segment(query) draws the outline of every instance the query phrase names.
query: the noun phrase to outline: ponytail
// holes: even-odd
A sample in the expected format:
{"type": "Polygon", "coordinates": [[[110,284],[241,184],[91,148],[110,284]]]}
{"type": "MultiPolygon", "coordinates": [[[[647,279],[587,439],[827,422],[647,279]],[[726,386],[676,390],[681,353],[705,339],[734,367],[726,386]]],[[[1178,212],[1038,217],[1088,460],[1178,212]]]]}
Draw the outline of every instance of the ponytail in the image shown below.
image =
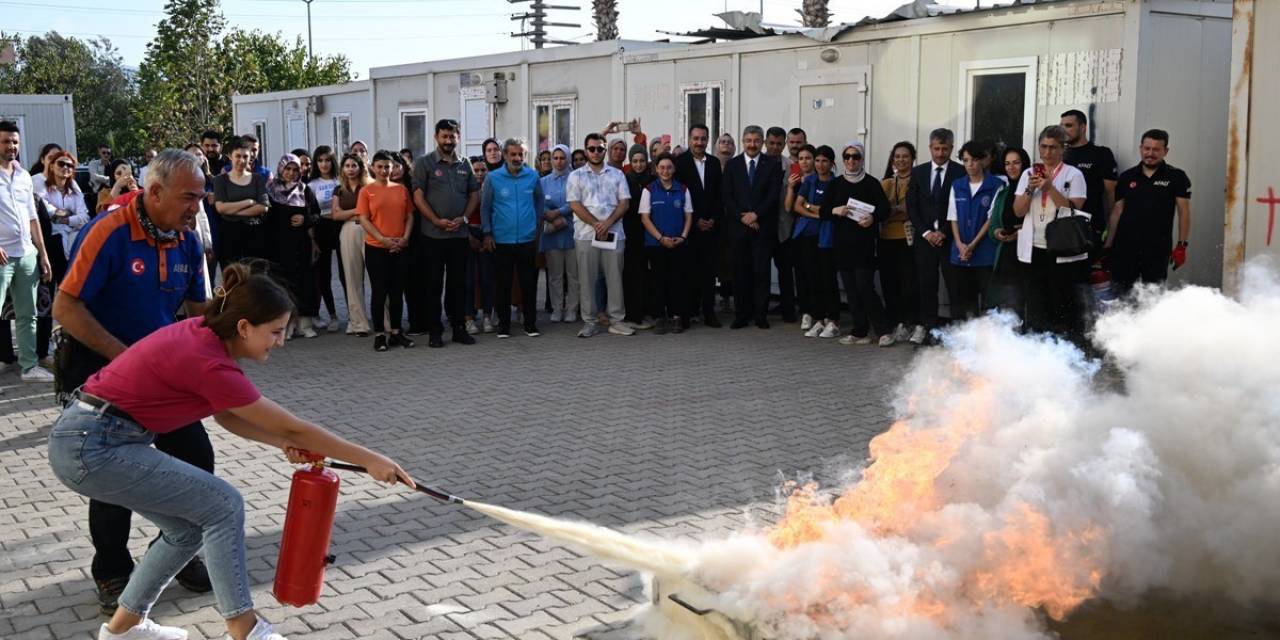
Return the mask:
{"type": "Polygon", "coordinates": [[[274,320],[287,313],[293,312],[295,306],[289,292],[267,273],[246,262],[237,262],[227,266],[223,272],[222,279],[223,284],[214,290],[214,298],[208,302],[204,315],[204,324],[223,340],[231,339],[238,334],[238,322],[243,319],[256,326],[274,320]]]}

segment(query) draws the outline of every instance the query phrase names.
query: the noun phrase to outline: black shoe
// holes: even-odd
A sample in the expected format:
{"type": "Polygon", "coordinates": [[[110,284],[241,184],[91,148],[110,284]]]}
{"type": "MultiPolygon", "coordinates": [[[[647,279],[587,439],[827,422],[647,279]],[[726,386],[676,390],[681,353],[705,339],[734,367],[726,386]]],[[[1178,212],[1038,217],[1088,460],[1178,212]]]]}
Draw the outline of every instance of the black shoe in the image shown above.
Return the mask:
{"type": "Polygon", "coordinates": [[[793,323],[797,322],[797,316],[793,313],[783,313],[782,316],[782,321],[785,323],[793,323]]]}
{"type": "Polygon", "coordinates": [[[740,329],[747,327],[750,323],[748,319],[744,318],[739,318],[734,320],[730,327],[730,328],[735,330],[740,329]]]}
{"type": "Polygon", "coordinates": [[[391,346],[399,346],[407,349],[410,348],[414,348],[416,345],[415,341],[409,338],[403,333],[397,333],[390,336],[388,343],[391,346]]]}
{"type": "MultiPolygon", "coordinates": [[[[427,345],[431,348],[441,348],[445,347],[442,335],[438,334],[432,334],[429,338],[427,345]]],[[[455,334],[456,337],[456,331],[455,334]]]]}
{"type": "Polygon", "coordinates": [[[497,330],[497,338],[501,339],[505,339],[510,337],[510,326],[499,326],[497,330]]]}
{"type": "Polygon", "coordinates": [[[525,333],[528,337],[539,337],[541,334],[535,325],[530,323],[525,325],[523,329],[525,333]]]}
{"type": "Polygon", "coordinates": [[[662,318],[657,321],[653,331],[655,335],[666,335],[669,331],[669,324],[668,319],[662,318]]]}
{"type": "Polygon", "coordinates": [[[703,320],[704,325],[709,328],[720,328],[723,326],[715,313],[709,313],[704,315],[703,320]]]}
{"type": "Polygon", "coordinates": [[[374,350],[378,352],[384,352],[388,351],[388,337],[384,334],[378,334],[374,340],[374,350]]]}
{"type": "Polygon", "coordinates": [[[206,567],[201,558],[196,556],[175,576],[178,583],[188,590],[197,593],[205,593],[212,590],[212,585],[206,567]]]}
{"type": "Polygon", "coordinates": [[[123,577],[115,578],[104,580],[95,580],[100,614],[104,616],[112,616],[118,607],[118,600],[128,583],[129,577],[123,577]]]}
{"type": "Polygon", "coordinates": [[[762,329],[769,329],[770,325],[765,317],[760,317],[755,320],[755,327],[762,329]]]}
{"type": "Polygon", "coordinates": [[[365,338],[369,336],[369,332],[365,331],[358,331],[351,335],[353,335],[359,338],[365,338]]]}
{"type": "Polygon", "coordinates": [[[684,332],[688,325],[689,321],[683,318],[674,318],[672,322],[671,332],[675,334],[679,334],[684,332]]]}
{"type": "Polygon", "coordinates": [[[452,342],[453,342],[465,345],[472,345],[476,343],[475,338],[468,333],[464,327],[455,327],[452,332],[452,342]]]}

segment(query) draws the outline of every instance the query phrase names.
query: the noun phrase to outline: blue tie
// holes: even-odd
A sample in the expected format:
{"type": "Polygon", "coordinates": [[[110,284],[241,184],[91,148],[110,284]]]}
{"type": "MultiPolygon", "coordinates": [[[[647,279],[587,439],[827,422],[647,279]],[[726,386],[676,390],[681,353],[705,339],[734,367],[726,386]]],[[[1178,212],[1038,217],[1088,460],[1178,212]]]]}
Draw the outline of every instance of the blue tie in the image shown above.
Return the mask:
{"type": "Polygon", "coordinates": [[[748,173],[749,186],[754,186],[754,181],[756,173],[756,160],[754,159],[749,160],[748,173]]]}

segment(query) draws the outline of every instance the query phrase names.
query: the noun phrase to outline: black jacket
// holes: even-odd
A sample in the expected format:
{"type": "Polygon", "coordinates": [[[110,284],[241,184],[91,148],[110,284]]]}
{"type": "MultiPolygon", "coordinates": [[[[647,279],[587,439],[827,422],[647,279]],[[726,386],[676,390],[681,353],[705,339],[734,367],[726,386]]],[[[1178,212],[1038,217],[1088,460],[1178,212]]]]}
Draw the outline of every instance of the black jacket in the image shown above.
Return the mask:
{"type": "Polygon", "coordinates": [[[747,162],[744,154],[740,154],[729,161],[725,168],[722,185],[725,217],[724,225],[729,228],[732,238],[744,233],[751,233],[748,227],[741,223],[740,216],[746,212],[755,212],[759,219],[759,237],[774,238],[776,234],[779,207],[781,203],[782,172],[780,159],[760,153],[757,157],[756,175],[754,182],[748,180],[747,162]]]}
{"type": "MultiPolygon", "coordinates": [[[[721,164],[718,158],[709,154],[705,155],[704,170],[704,177],[700,179],[692,154],[687,151],[676,158],[675,179],[688,188],[693,205],[695,219],[708,219],[716,221],[716,225],[709,233],[713,233],[724,224],[721,164]]],[[[698,231],[696,223],[692,228],[693,233],[698,231]]]]}
{"type": "Polygon", "coordinates": [[[954,181],[966,175],[962,164],[949,160],[943,174],[941,199],[936,201],[931,198],[933,164],[929,161],[915,166],[912,170],[910,183],[907,189],[906,203],[908,215],[914,228],[915,242],[928,242],[922,239],[925,232],[935,230],[941,231],[949,241],[951,237],[950,224],[946,219],[951,187],[954,181]]]}
{"type": "Polygon", "coordinates": [[[888,218],[891,212],[891,206],[879,181],[868,174],[855,185],[841,176],[837,175],[828,183],[820,208],[820,218],[833,221],[833,245],[837,267],[841,269],[865,269],[876,268],[876,252],[880,224],[888,218]],[[873,223],[868,227],[863,227],[846,216],[836,216],[831,212],[835,207],[846,205],[850,197],[874,206],[873,223]]]}

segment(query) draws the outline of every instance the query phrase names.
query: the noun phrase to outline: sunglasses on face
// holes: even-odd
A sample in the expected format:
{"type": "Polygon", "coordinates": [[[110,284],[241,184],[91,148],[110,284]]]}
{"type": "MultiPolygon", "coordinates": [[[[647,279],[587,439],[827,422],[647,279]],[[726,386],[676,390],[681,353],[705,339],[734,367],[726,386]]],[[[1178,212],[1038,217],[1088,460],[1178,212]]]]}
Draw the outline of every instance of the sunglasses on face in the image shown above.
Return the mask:
{"type": "Polygon", "coordinates": [[[860,160],[864,157],[860,154],[852,153],[846,153],[842,156],[844,160],[860,160]]]}
{"type": "Polygon", "coordinates": [[[599,146],[591,146],[586,148],[586,151],[592,153],[601,153],[605,151],[605,147],[599,146]]]}
{"type": "Polygon", "coordinates": [[[60,161],[56,163],[56,167],[67,169],[74,169],[74,164],[68,161],[60,161]]]}

